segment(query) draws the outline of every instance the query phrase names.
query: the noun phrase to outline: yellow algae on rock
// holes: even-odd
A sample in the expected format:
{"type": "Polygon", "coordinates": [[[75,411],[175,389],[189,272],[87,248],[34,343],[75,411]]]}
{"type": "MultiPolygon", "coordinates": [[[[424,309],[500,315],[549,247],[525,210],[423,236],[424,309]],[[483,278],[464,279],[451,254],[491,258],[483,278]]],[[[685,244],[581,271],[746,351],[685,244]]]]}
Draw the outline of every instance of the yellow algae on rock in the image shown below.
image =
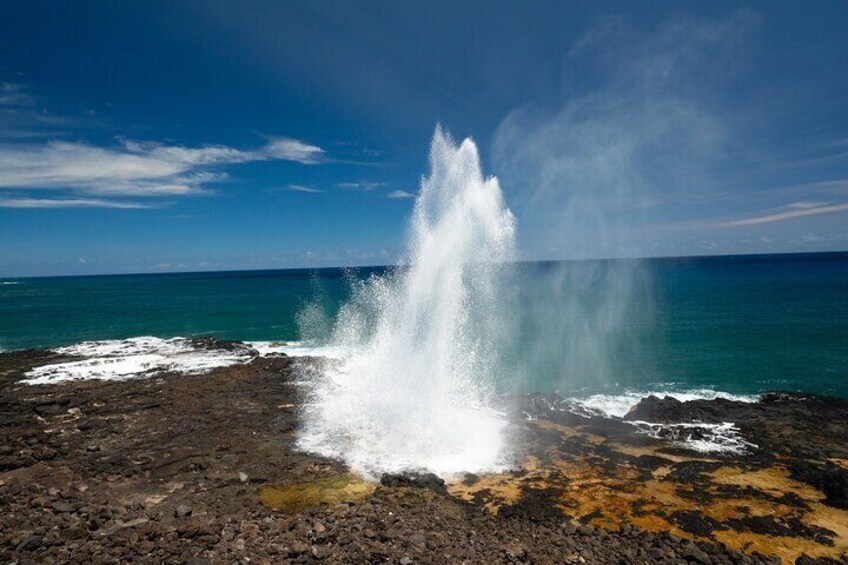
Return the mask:
{"type": "Polygon", "coordinates": [[[292,513],[299,512],[307,508],[324,504],[337,504],[350,500],[361,500],[375,491],[376,485],[352,473],[346,473],[340,475],[306,482],[283,485],[266,485],[258,488],[258,495],[263,504],[271,509],[292,513]]]}
{"type": "Polygon", "coordinates": [[[757,552],[792,562],[802,554],[817,557],[838,557],[848,552],[848,511],[824,505],[824,494],[810,485],[793,478],[784,462],[753,461],[706,456],[693,452],[665,452],[663,442],[646,441],[638,436],[616,436],[606,437],[585,426],[571,426],[539,419],[529,424],[528,429],[544,430],[544,434],[532,436],[525,457],[517,469],[509,473],[483,475],[470,482],[454,482],[448,486],[451,496],[480,505],[496,515],[508,507],[524,512],[538,510],[545,505],[558,510],[565,517],[613,530],[629,523],[649,531],[666,531],[681,537],[705,541],[719,541],[731,548],[748,553],[757,552]]]}

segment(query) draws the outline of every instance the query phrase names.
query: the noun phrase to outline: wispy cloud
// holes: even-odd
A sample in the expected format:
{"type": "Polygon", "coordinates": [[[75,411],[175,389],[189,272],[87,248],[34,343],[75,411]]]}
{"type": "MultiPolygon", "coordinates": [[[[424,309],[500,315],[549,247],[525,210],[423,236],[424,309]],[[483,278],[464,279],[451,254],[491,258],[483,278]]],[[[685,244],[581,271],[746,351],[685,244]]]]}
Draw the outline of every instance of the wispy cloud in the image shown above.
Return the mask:
{"type": "Polygon", "coordinates": [[[368,192],[387,186],[387,184],[383,182],[361,181],[355,181],[353,182],[341,182],[336,184],[336,187],[349,190],[359,190],[368,192]]]}
{"type": "Polygon", "coordinates": [[[296,139],[288,138],[274,138],[263,149],[261,153],[267,158],[283,160],[294,161],[304,164],[317,164],[324,160],[325,152],[321,148],[296,139]]]}
{"type": "Polygon", "coordinates": [[[797,201],[799,202],[794,202],[787,205],[788,208],[797,209],[807,209],[816,208],[829,205],[829,202],[813,201],[797,201]]]}
{"type": "Polygon", "coordinates": [[[0,106],[10,107],[33,106],[34,100],[31,96],[27,94],[23,85],[14,83],[5,82],[0,84],[0,106]]]}
{"type": "Polygon", "coordinates": [[[0,139],[13,140],[43,138],[48,135],[57,136],[69,133],[71,127],[82,129],[87,129],[98,122],[90,115],[72,118],[54,114],[41,104],[29,91],[26,85],[3,81],[0,85],[0,139]]]}
{"type": "MultiPolygon", "coordinates": [[[[365,192],[371,192],[380,189],[386,188],[388,184],[384,182],[377,182],[364,180],[356,181],[341,182],[334,185],[338,188],[349,190],[353,190],[365,192]]],[[[416,194],[400,189],[396,189],[385,194],[386,197],[392,199],[402,199],[415,198],[416,194]]]]}
{"type": "Polygon", "coordinates": [[[0,198],[0,208],[37,209],[82,208],[101,208],[124,209],[143,209],[154,208],[157,206],[135,202],[87,198],[64,199],[28,198],[0,198]]]}
{"type": "Polygon", "coordinates": [[[800,237],[800,240],[807,243],[816,242],[829,242],[844,241],[848,240],[848,232],[841,232],[825,235],[820,235],[812,232],[808,232],[800,237]]]}
{"type": "Polygon", "coordinates": [[[814,205],[817,203],[809,203],[803,202],[790,204],[785,210],[778,212],[719,223],[720,227],[731,227],[755,225],[777,222],[806,216],[839,212],[848,210],[848,203],[823,205],[814,205]],[[803,206],[796,206],[801,203],[803,206]],[[811,207],[807,204],[813,204],[811,207]]]}
{"type": "MultiPolygon", "coordinates": [[[[247,149],[215,144],[196,147],[119,138],[114,143],[106,144],[61,140],[71,135],[78,136],[93,112],[87,112],[85,117],[69,118],[51,114],[37,98],[30,93],[26,85],[4,81],[0,85],[0,189],[10,189],[15,191],[52,190],[65,195],[64,199],[5,198],[6,207],[105,207],[114,197],[171,197],[210,193],[212,185],[229,179],[225,168],[240,164],[261,161],[288,161],[309,165],[326,162],[325,152],[322,148],[304,141],[288,137],[266,136],[264,145],[247,149]]],[[[139,207],[121,201],[107,207],[117,208],[139,207]]]]}
{"type": "Polygon", "coordinates": [[[387,194],[387,198],[400,199],[415,198],[416,195],[407,191],[403,190],[395,190],[387,194]]]}
{"type": "Polygon", "coordinates": [[[323,193],[324,190],[316,188],[309,186],[295,184],[291,184],[287,187],[289,191],[292,191],[306,193],[323,193]]]}
{"type": "Polygon", "coordinates": [[[13,144],[0,144],[0,187],[22,190],[37,189],[66,189],[78,194],[98,196],[182,196],[204,192],[208,184],[227,179],[220,167],[258,161],[282,160],[311,164],[319,163],[324,150],[294,139],[278,138],[257,149],[247,150],[221,145],[193,147],[127,140],[123,140],[118,144],[106,147],[80,142],[54,141],[42,144],[21,143],[13,144]]]}
{"type": "Polygon", "coordinates": [[[805,193],[817,193],[833,196],[839,196],[848,195],[848,179],[844,178],[829,179],[831,180],[820,181],[798,185],[791,187],[796,189],[805,193]]]}

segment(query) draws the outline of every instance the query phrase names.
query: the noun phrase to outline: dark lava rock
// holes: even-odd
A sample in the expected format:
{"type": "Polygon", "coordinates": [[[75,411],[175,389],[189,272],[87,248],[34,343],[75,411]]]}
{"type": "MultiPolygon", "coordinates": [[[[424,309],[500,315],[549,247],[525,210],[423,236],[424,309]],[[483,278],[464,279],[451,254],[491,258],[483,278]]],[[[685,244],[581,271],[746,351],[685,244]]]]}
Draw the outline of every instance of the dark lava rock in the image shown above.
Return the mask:
{"type": "Polygon", "coordinates": [[[528,550],[523,544],[516,542],[512,542],[507,544],[504,550],[504,554],[508,561],[513,562],[524,562],[528,556],[528,550]]]}
{"type": "Polygon", "coordinates": [[[680,554],[681,557],[691,563],[697,563],[703,565],[712,565],[712,561],[708,554],[697,547],[693,545],[682,550],[680,554]]]}
{"type": "Polygon", "coordinates": [[[76,508],[73,504],[63,501],[56,501],[51,504],[51,508],[55,511],[61,513],[68,513],[75,512],[76,508]]]}
{"type": "Polygon", "coordinates": [[[846,559],[837,560],[825,557],[813,558],[805,554],[803,554],[795,560],[795,565],[843,565],[846,561],[846,559]]]}
{"type": "Polygon", "coordinates": [[[426,537],[422,534],[416,533],[409,536],[409,541],[414,544],[420,546],[424,546],[426,543],[426,537]]]}
{"type": "Polygon", "coordinates": [[[511,518],[528,519],[534,522],[554,522],[562,520],[565,516],[556,504],[560,493],[558,489],[552,488],[539,489],[535,488],[527,488],[522,491],[521,498],[513,504],[501,506],[498,515],[505,518],[511,518]]]}
{"type": "Polygon", "coordinates": [[[809,505],[799,496],[793,492],[787,492],[777,499],[778,502],[785,505],[803,509],[809,509],[809,505]]]}
{"type": "Polygon", "coordinates": [[[665,480],[688,483],[704,482],[706,474],[713,472],[721,467],[723,463],[717,462],[711,462],[695,460],[696,461],[683,461],[675,465],[673,469],[663,478],[665,480]]]}
{"type": "Polygon", "coordinates": [[[711,518],[700,513],[692,511],[675,511],[669,517],[670,521],[678,526],[684,531],[691,534],[707,537],[711,536],[712,532],[720,526],[718,522],[711,518]]]}
{"type": "Polygon", "coordinates": [[[719,398],[709,400],[701,399],[683,402],[671,397],[658,398],[652,395],[643,399],[625,415],[624,420],[640,420],[655,423],[671,423],[694,422],[709,423],[736,422],[752,416],[752,407],[756,410],[756,404],[719,398]]]}
{"type": "Polygon", "coordinates": [[[194,338],[190,340],[192,347],[205,350],[216,351],[242,352],[247,353],[253,351],[248,345],[240,341],[224,340],[208,337],[201,337],[199,338],[194,338]]]}
{"type": "Polygon", "coordinates": [[[403,487],[424,488],[432,490],[439,493],[446,494],[447,490],[443,479],[432,473],[417,473],[406,472],[399,474],[392,474],[386,473],[382,475],[380,481],[381,485],[388,487],[403,487]]]}
{"type": "Polygon", "coordinates": [[[465,473],[462,480],[462,484],[466,486],[471,486],[479,482],[479,478],[476,474],[470,473],[465,473]]]}
{"type": "Polygon", "coordinates": [[[40,403],[35,406],[34,409],[37,414],[41,416],[48,416],[60,414],[66,410],[66,407],[69,403],[68,399],[61,399],[63,400],[52,401],[52,400],[40,403]]]}
{"type": "Polygon", "coordinates": [[[817,397],[810,395],[799,393],[779,391],[772,392],[767,392],[761,396],[761,403],[783,403],[815,400],[817,397]]]}
{"type": "Polygon", "coordinates": [[[23,541],[16,547],[16,551],[20,552],[25,551],[33,551],[41,547],[43,540],[43,536],[39,535],[32,535],[27,538],[23,541]]]}
{"type": "MultiPolygon", "coordinates": [[[[495,515],[484,507],[498,497],[479,488],[471,502],[442,495],[444,485],[439,477],[415,475],[386,476],[373,495],[287,513],[260,506],[251,484],[257,476],[292,484],[307,484],[345,472],[343,465],[293,449],[299,418],[293,407],[309,400],[298,384],[305,361],[271,357],[199,375],[164,375],[118,382],[75,382],[34,387],[18,383],[30,366],[64,359],[53,352],[0,353],[0,446],[10,446],[0,451],[0,470],[21,467],[21,471],[1,477],[0,491],[0,563],[290,563],[417,563],[582,563],[586,565],[703,563],[705,553],[713,564],[773,564],[777,560],[741,554],[721,546],[625,526],[618,532],[572,522],[561,504],[568,478],[551,474],[543,484],[519,469],[514,474],[524,495],[495,515]],[[54,416],[34,418],[41,401],[48,411],[65,410],[54,416]],[[232,478],[239,469],[250,473],[248,484],[232,478]],[[53,503],[76,505],[75,512],[65,512],[53,503]],[[85,407],[84,413],[65,415],[71,406],[85,407]],[[94,443],[101,448],[96,454],[86,451],[94,443]]],[[[788,396],[763,403],[684,403],[687,413],[734,422],[762,449],[737,461],[745,471],[807,458],[817,467],[797,470],[818,481],[829,459],[848,459],[848,413],[834,400],[795,400],[788,396]],[[765,457],[780,448],[778,463],[765,457]]],[[[633,424],[568,405],[552,396],[534,396],[519,413],[514,430],[528,454],[548,453],[546,445],[572,457],[591,457],[601,475],[631,470],[648,481],[663,459],[617,453],[610,444],[655,446],[657,440],[635,433],[633,424]],[[526,422],[534,411],[556,423],[580,426],[580,435],[572,437],[526,422]],[[601,445],[588,444],[583,433],[607,438],[601,445]]],[[[710,465],[693,463],[670,471],[701,496],[736,497],[711,482],[710,465]]],[[[787,498],[800,520],[805,521],[804,499],[787,498]]],[[[619,520],[612,508],[605,509],[602,522],[619,520]]],[[[801,560],[803,564],[833,565],[834,560],[801,560]]],[[[659,514],[647,500],[645,513],[659,514]]],[[[227,346],[208,339],[210,349],[227,346]]],[[[798,527],[787,519],[783,527],[798,527]]],[[[839,488],[830,488],[834,501],[839,488]]]]}
{"type": "Polygon", "coordinates": [[[660,398],[652,395],[643,399],[625,415],[624,420],[639,420],[657,423],[673,423],[692,422],[715,423],[727,421],[736,421],[739,413],[748,410],[752,404],[743,402],[718,398],[710,400],[695,400],[683,402],[672,397],[660,398]]]}
{"type": "Polygon", "coordinates": [[[824,503],[837,508],[848,509],[848,470],[834,464],[828,463],[820,465],[805,460],[799,459],[790,463],[790,471],[792,478],[805,483],[823,492],[826,497],[824,503]]]}
{"type": "Polygon", "coordinates": [[[0,472],[12,470],[22,467],[26,465],[25,461],[18,457],[2,457],[0,460],[0,472]]]}
{"type": "Polygon", "coordinates": [[[731,518],[726,521],[727,525],[738,531],[749,531],[756,534],[776,536],[797,536],[807,538],[824,545],[832,546],[835,533],[825,528],[813,525],[809,525],[794,517],[787,520],[780,520],[772,516],[750,516],[741,518],[731,518]]]}
{"type": "Polygon", "coordinates": [[[310,546],[303,542],[298,540],[293,543],[290,548],[289,552],[289,556],[294,557],[304,554],[310,551],[310,546]]]}
{"type": "Polygon", "coordinates": [[[661,422],[674,421],[678,422],[687,421],[685,413],[684,403],[672,397],[660,398],[652,395],[643,399],[637,404],[631,408],[625,416],[626,420],[641,420],[651,422],[661,422]]]}

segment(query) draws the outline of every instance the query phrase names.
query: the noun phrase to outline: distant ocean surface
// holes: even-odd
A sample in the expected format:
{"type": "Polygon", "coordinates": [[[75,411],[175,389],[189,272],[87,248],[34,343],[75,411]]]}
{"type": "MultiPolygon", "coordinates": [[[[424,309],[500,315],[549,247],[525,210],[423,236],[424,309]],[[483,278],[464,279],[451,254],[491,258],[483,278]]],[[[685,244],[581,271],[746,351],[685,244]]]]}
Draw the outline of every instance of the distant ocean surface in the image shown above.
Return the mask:
{"type": "MultiPolygon", "coordinates": [[[[646,302],[641,316],[623,318],[629,344],[615,351],[597,350],[598,343],[587,343],[588,353],[612,358],[603,378],[571,362],[566,369],[557,354],[520,365],[527,371],[526,388],[586,395],[654,391],[712,390],[744,395],[771,390],[803,391],[848,397],[848,253],[712,257],[639,260],[639,290],[627,299],[646,302]]],[[[150,335],[165,338],[177,336],[204,336],[247,341],[287,341],[304,339],[296,319],[309,304],[319,304],[331,317],[350,294],[350,279],[384,273],[384,267],[352,270],[327,269],[0,279],[0,350],[53,347],[93,340],[110,340],[150,335]]],[[[522,263],[515,284],[523,287],[524,298],[557,314],[559,293],[549,297],[545,286],[537,283],[555,268],[578,263],[522,263]]],[[[546,328],[516,328],[512,357],[517,359],[546,328]]],[[[569,330],[580,333],[579,324],[569,330]]]]}

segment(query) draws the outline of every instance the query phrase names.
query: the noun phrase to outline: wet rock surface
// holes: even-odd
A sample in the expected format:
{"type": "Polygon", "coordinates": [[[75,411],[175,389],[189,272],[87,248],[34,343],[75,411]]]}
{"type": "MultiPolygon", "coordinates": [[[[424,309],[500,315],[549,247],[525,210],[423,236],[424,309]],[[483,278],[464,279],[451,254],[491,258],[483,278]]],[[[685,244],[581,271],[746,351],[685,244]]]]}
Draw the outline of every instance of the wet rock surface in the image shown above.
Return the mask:
{"type": "Polygon", "coordinates": [[[822,559],[821,563],[848,562],[848,513],[845,508],[848,471],[848,401],[793,393],[765,394],[761,402],[742,402],[720,399],[683,402],[670,398],[648,397],[635,406],[624,418],[613,418],[553,395],[536,394],[515,399],[513,411],[527,421],[526,428],[517,430],[512,444],[524,446],[522,466],[509,474],[483,476],[469,484],[456,483],[449,486],[451,494],[482,506],[501,516],[515,516],[540,523],[573,518],[582,523],[617,530],[633,526],[695,540],[718,542],[745,552],[772,555],[790,563],[798,559],[822,559]],[[710,443],[724,441],[734,449],[704,450],[704,438],[710,443]]]}
{"type": "MultiPolygon", "coordinates": [[[[303,390],[297,382],[300,363],[279,355],[198,375],[165,374],[121,382],[78,382],[30,387],[19,380],[31,367],[63,360],[49,351],[0,353],[0,562],[9,563],[282,563],[588,563],[709,564],[778,562],[843,563],[848,525],[845,519],[845,405],[830,399],[777,395],[757,405],[650,402],[638,409],[640,418],[660,422],[698,415],[704,422],[734,421],[758,450],[741,456],[703,457],[661,439],[644,436],[628,422],[549,408],[551,398],[526,397],[512,428],[517,444],[524,446],[523,462],[508,474],[462,476],[448,482],[429,474],[386,475],[366,488],[339,463],[298,452],[293,448],[303,390]],[[275,507],[267,501],[297,493],[309,494],[275,507]],[[765,418],[775,418],[776,428],[770,428],[765,418]]],[[[203,340],[203,347],[239,349],[242,345],[203,340]]]]}
{"type": "Polygon", "coordinates": [[[432,473],[414,473],[406,472],[399,474],[391,474],[387,473],[382,475],[380,480],[380,484],[387,487],[409,487],[429,489],[439,493],[447,493],[447,488],[443,479],[432,473]]]}

